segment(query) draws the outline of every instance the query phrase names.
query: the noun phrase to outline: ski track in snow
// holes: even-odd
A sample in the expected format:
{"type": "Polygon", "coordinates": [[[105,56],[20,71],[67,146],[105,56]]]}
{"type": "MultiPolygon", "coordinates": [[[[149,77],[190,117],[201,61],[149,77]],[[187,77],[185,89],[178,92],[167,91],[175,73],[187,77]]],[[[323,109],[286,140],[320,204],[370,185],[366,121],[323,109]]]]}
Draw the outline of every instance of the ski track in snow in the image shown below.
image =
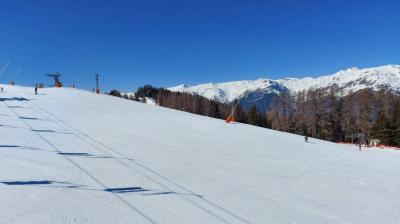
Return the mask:
{"type": "MultiPolygon", "coordinates": [[[[175,182],[167,177],[163,175],[158,172],[151,169],[133,159],[129,158],[116,150],[93,138],[89,136],[89,135],[59,119],[55,118],[52,114],[44,109],[45,108],[37,107],[42,111],[51,119],[56,122],[61,126],[67,131],[69,131],[67,127],[68,127],[80,134],[80,135],[75,134],[76,137],[82,140],[96,148],[99,151],[103,153],[107,153],[104,149],[108,150],[116,154],[122,158],[134,163],[137,167],[133,167],[125,162],[118,159],[114,159],[120,163],[138,172],[147,178],[156,183],[161,187],[166,189],[172,192],[176,192],[166,185],[169,184],[164,184],[159,180],[155,179],[158,177],[164,180],[168,183],[177,187],[188,193],[184,195],[190,195],[194,196],[198,198],[215,209],[219,209],[224,213],[244,223],[250,223],[249,221],[218,205],[197,194],[191,190],[175,182]],[[149,175],[147,175],[143,172],[139,171],[139,167],[157,176],[154,178],[149,175]],[[89,141],[96,143],[103,147],[103,149],[97,146],[90,143],[89,141]],[[87,138],[86,142],[81,136],[83,136],[87,138]]],[[[231,223],[224,218],[214,212],[213,213],[213,208],[205,208],[208,206],[203,206],[200,204],[185,196],[183,198],[195,206],[219,220],[225,223],[231,223]]],[[[182,195],[181,193],[177,195],[182,195]]]]}
{"type": "MultiPolygon", "coordinates": [[[[118,159],[111,157],[113,159],[134,171],[139,173],[160,186],[161,188],[166,189],[170,192],[179,192],[179,190],[183,190],[185,194],[176,193],[176,194],[184,197],[181,197],[191,204],[223,223],[250,223],[249,221],[222,207],[199,195],[187,188],[177,183],[163,175],[126,156],[114,149],[95,139],[78,129],[57,118],[52,114],[41,107],[33,104],[32,102],[24,101],[25,105],[27,102],[35,111],[47,116],[47,118],[58,125],[66,131],[64,132],[70,132],[77,131],[73,135],[80,140],[94,147],[98,151],[106,155],[111,152],[121,157],[118,159]],[[188,196],[194,196],[202,202],[199,202],[187,197],[188,196]],[[123,159],[133,163],[137,166],[135,167],[120,159],[123,159]],[[179,189],[176,191],[167,186],[170,185],[174,186],[179,189]],[[141,168],[151,174],[150,175],[140,170],[141,168]],[[231,216],[231,218],[227,218],[223,216],[231,216]],[[156,179],[160,177],[160,181],[156,179]],[[161,180],[165,180],[163,184],[161,180]],[[100,145],[100,147],[94,144],[100,145]],[[214,210],[220,210],[219,212],[214,210]],[[151,177],[152,175],[156,177],[151,177]]],[[[67,156],[63,157],[75,166],[99,185],[106,190],[107,186],[87,170],[67,156]]],[[[145,218],[150,223],[157,223],[143,212],[117,194],[111,193],[130,208],[145,218]]],[[[35,133],[52,148],[56,153],[64,153],[56,148],[57,147],[46,138],[39,133],[35,133]]],[[[35,129],[28,123],[24,119],[20,119],[26,126],[32,130],[35,129]]],[[[21,116],[15,112],[14,108],[10,107],[4,102],[9,109],[14,113],[17,118],[21,116]]],[[[80,179],[72,183],[79,182],[80,179]]]]}
{"type": "MultiPolygon", "coordinates": [[[[100,186],[105,189],[107,189],[107,186],[100,180],[72,159],[70,157],[63,155],[65,159],[76,167],[89,177],[100,186]]],[[[112,195],[122,202],[128,207],[141,216],[150,223],[155,224],[156,222],[145,214],[140,210],[132,204],[121,197],[119,195],[111,193],[112,195]]],[[[57,149],[57,147],[46,138],[44,136],[37,132],[35,132],[37,136],[38,136],[50,146],[55,152],[59,153],[63,153],[63,152],[57,149]]],[[[21,120],[26,126],[32,130],[35,130],[28,122],[23,119],[21,119],[21,120]]],[[[15,117],[20,117],[18,113],[12,108],[11,108],[4,101],[4,104],[17,116],[15,117]]]]}
{"type": "MultiPolygon", "coordinates": [[[[0,223],[199,223],[399,223],[400,179],[396,175],[400,169],[399,152],[371,150],[357,152],[355,147],[330,143],[312,139],[313,144],[304,144],[301,136],[292,135],[240,124],[226,125],[221,121],[105,96],[65,89],[54,89],[42,90],[49,95],[30,96],[22,87],[6,87],[16,92],[0,95],[0,130],[4,137],[0,139],[0,195],[0,213],[0,223]],[[144,116],[153,128],[171,131],[163,126],[165,120],[156,116],[172,116],[176,125],[186,133],[177,139],[175,135],[169,135],[157,144],[159,138],[150,137],[150,142],[136,137],[146,135],[130,135],[134,144],[141,141],[141,145],[127,145],[128,150],[122,148],[127,141],[120,145],[108,140],[115,137],[102,138],[107,132],[93,133],[97,126],[89,128],[75,119],[80,114],[63,112],[58,106],[48,107],[59,96],[65,96],[63,104],[69,105],[69,94],[102,101],[113,102],[145,111],[145,115],[138,113],[134,116],[144,116]],[[190,146],[190,150],[177,153],[176,148],[185,149],[190,146]],[[148,151],[147,145],[158,148],[154,151],[148,151]],[[190,127],[192,119],[197,126],[190,127]],[[14,194],[15,199],[10,199],[9,194],[14,194]],[[183,171],[173,169],[175,165],[183,171]],[[156,120],[157,126],[151,125],[156,120]]],[[[152,132],[139,123],[142,132],[152,132]]],[[[122,115],[111,114],[113,119],[122,115]]],[[[109,125],[113,128],[121,124],[109,125]]],[[[162,130],[158,135],[166,134],[162,130]]]]}

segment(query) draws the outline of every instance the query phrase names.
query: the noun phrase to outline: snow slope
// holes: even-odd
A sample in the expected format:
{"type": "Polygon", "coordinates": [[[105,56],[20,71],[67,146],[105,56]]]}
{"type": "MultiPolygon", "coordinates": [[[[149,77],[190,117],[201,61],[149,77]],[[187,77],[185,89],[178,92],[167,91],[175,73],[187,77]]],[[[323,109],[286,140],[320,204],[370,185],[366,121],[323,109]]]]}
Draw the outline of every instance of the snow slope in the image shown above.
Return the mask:
{"type": "Polygon", "coordinates": [[[316,78],[309,77],[303,78],[289,78],[274,80],[265,79],[249,80],[214,84],[210,83],[191,86],[182,85],[168,88],[173,91],[177,91],[195,93],[211,99],[218,100],[221,102],[230,102],[254,91],[265,90],[263,94],[278,93],[283,89],[287,89],[293,93],[303,90],[307,90],[311,88],[317,89],[322,88],[327,88],[331,86],[336,85],[346,93],[350,91],[355,91],[367,88],[377,90],[385,88],[400,94],[400,65],[387,65],[383,66],[363,69],[353,68],[343,70],[331,75],[323,76],[316,78]],[[271,84],[276,84],[272,86],[271,84]]]}
{"type": "Polygon", "coordinates": [[[369,149],[359,152],[355,146],[342,145],[311,139],[311,143],[303,143],[303,137],[242,124],[227,124],[219,120],[103,95],[68,88],[39,90],[40,95],[32,95],[33,88],[5,86],[5,93],[0,94],[0,223],[52,224],[57,223],[265,223],[400,223],[400,152],[369,149]]]}

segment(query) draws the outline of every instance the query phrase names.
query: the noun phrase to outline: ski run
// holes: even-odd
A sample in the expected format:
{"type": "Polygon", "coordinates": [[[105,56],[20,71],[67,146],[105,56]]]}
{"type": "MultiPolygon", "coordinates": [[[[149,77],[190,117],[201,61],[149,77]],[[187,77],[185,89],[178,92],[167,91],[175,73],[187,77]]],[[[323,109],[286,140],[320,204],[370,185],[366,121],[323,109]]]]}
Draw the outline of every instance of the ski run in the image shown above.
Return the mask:
{"type": "Polygon", "coordinates": [[[317,224],[326,223],[356,223],[365,224],[387,223],[400,224],[400,151],[369,148],[359,152],[357,146],[338,144],[312,139],[306,144],[302,136],[294,135],[237,123],[227,124],[223,121],[105,95],[97,95],[87,91],[65,88],[39,89],[39,94],[35,95],[32,87],[4,86],[4,91],[0,97],[0,223],[54,224],[59,223],[109,224],[114,223],[263,223],[317,224]]]}

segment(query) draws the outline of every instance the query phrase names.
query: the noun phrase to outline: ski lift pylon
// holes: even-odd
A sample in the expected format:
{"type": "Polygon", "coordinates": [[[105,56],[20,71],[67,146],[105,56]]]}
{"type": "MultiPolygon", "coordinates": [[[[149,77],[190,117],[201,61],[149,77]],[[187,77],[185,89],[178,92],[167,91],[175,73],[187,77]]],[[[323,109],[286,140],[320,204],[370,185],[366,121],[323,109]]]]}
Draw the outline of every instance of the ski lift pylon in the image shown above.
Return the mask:
{"type": "Polygon", "coordinates": [[[59,77],[62,75],[58,72],[51,74],[47,74],[47,76],[52,77],[54,79],[55,83],[55,87],[62,87],[62,83],[60,82],[59,77]]]}

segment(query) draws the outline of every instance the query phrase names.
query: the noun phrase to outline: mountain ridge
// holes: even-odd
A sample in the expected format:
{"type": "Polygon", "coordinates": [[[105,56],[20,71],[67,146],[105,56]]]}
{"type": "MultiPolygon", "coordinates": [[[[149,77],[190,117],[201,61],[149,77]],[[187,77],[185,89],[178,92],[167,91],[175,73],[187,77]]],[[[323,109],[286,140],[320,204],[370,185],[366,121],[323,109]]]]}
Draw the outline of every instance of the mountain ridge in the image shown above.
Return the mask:
{"type": "Polygon", "coordinates": [[[293,78],[274,79],[261,78],[254,80],[247,80],[216,83],[206,83],[192,86],[182,85],[168,88],[169,90],[174,91],[194,93],[220,102],[229,103],[239,98],[245,98],[249,95],[262,92],[266,95],[277,95],[283,91],[287,91],[292,94],[303,90],[328,88],[334,85],[345,94],[351,91],[353,92],[363,89],[370,88],[374,90],[386,89],[400,95],[400,65],[389,64],[381,66],[360,69],[355,67],[345,69],[329,75],[325,75],[314,78],[313,77],[293,78]]]}

